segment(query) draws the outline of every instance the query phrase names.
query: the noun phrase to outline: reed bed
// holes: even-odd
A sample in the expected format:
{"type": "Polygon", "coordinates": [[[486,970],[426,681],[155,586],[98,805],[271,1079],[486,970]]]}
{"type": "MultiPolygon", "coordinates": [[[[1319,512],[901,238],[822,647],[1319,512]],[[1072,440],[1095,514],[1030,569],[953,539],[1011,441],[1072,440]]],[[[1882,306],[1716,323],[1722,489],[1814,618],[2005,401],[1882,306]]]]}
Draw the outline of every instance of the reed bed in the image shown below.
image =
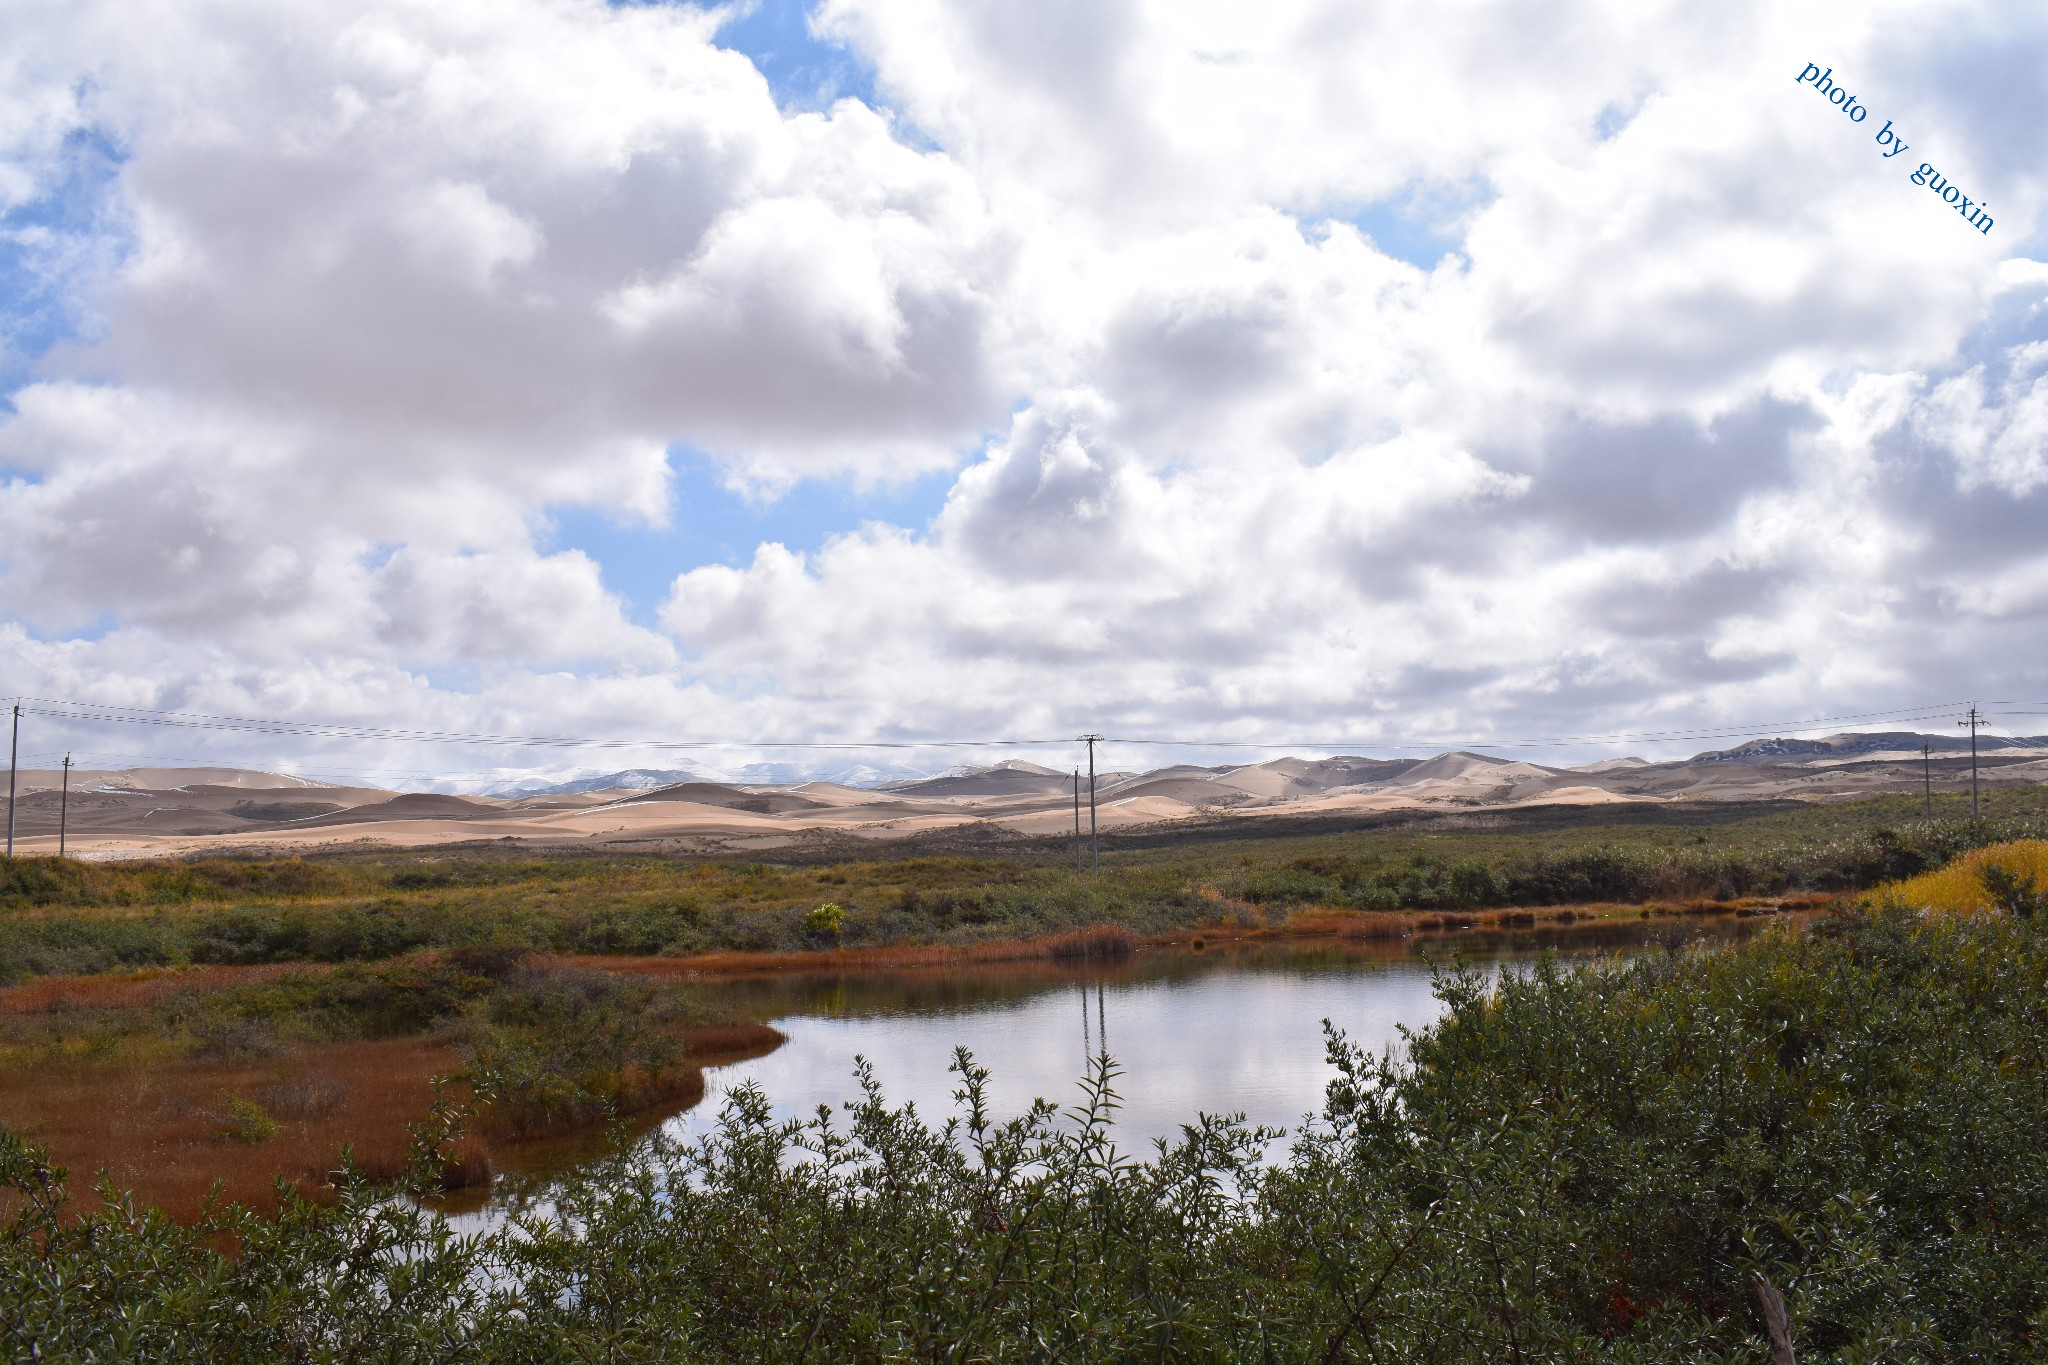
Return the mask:
{"type": "Polygon", "coordinates": [[[1965,854],[1946,867],[1882,887],[1874,895],[1880,898],[1893,897],[1915,907],[1958,912],[1982,912],[1993,908],[1994,901],[1984,882],[1984,870],[1993,866],[2023,878],[2031,877],[2036,886],[2048,891],[2048,840],[2028,839],[1994,845],[1965,854]]]}

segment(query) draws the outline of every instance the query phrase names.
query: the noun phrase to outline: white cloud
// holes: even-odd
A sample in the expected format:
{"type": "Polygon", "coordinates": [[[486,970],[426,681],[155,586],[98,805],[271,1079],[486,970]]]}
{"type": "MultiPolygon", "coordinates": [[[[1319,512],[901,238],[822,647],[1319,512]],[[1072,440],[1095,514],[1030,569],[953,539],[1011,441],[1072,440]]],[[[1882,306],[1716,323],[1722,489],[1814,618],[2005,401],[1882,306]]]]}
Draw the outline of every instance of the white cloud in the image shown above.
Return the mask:
{"type": "Polygon", "coordinates": [[[822,112],[785,111],[745,57],[716,47],[717,11],[579,0],[51,1],[16,5],[0,74],[0,207],[58,201],[76,212],[9,229],[82,327],[17,386],[0,429],[0,655],[20,690],[501,728],[681,726],[697,733],[1064,733],[1083,725],[1265,737],[1313,732],[1551,733],[1850,709],[2044,681],[2038,563],[2048,477],[2047,267],[2020,251],[2043,203],[2040,165],[1992,143],[2036,135],[1954,82],[1971,59],[2048,58],[2048,34],[2000,6],[1901,3],[1792,13],[1764,6],[1069,3],[1006,9],[962,0],[826,0],[815,22],[871,62],[889,113],[848,99],[822,112]],[[634,618],[595,557],[545,540],[552,510],[577,505],[650,526],[669,515],[671,446],[707,451],[739,486],[960,471],[930,527],[852,526],[812,551],[766,543],[734,565],[683,564],[654,626],[634,618]],[[1861,98],[1999,207],[1996,236],[1971,232],[1795,75],[1811,59],[1852,74],[1861,98]],[[1429,270],[1378,249],[1404,213],[1456,247],[1429,270]],[[86,134],[119,154],[109,183],[60,190],[86,134]]]}

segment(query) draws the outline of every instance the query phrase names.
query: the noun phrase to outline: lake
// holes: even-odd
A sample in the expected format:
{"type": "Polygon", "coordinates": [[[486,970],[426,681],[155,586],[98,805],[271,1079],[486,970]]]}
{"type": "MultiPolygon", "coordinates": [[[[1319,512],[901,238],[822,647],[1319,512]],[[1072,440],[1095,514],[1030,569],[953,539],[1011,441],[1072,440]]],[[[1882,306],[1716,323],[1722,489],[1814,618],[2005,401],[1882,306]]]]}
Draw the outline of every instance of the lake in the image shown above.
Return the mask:
{"type": "MultiPolygon", "coordinates": [[[[951,1114],[959,1078],[948,1069],[960,1045],[991,1071],[990,1106],[998,1119],[1023,1111],[1035,1096],[1073,1104],[1089,1057],[1105,1046],[1119,1066],[1118,1145],[1141,1151],[1201,1113],[1243,1113],[1250,1122],[1293,1130],[1320,1105],[1334,1071],[1325,1058],[1323,1019],[1372,1049],[1401,1046],[1401,1030],[1426,1026],[1440,1015],[1430,962],[1459,960],[1490,971],[1513,970],[1550,951],[1569,958],[1661,951],[1692,942],[1732,940],[1771,920],[1699,915],[1681,920],[1598,922],[1566,928],[1383,941],[1307,940],[1145,951],[1113,964],[1053,963],[772,975],[706,984],[748,1015],[774,1023],[788,1041],[764,1056],[709,1070],[704,1101],[663,1121],[671,1136],[692,1139],[714,1123],[724,1095],[745,1082],[759,1084],[779,1117],[809,1117],[822,1103],[836,1111],[860,1094],[853,1072],[857,1056],[869,1060],[891,1104],[910,1102],[935,1125],[951,1114]]],[[[551,1174],[592,1151],[587,1140],[512,1158],[500,1194],[531,1193],[551,1174]]]]}

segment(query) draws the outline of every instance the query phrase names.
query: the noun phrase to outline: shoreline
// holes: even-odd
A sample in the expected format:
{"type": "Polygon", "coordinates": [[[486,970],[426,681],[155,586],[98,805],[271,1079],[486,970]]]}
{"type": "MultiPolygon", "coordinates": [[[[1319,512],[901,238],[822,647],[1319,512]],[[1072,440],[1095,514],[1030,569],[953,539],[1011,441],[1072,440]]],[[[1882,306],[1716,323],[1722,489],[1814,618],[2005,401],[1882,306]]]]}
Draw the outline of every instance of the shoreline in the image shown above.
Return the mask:
{"type": "MultiPolygon", "coordinates": [[[[315,1200],[331,1194],[327,1173],[340,1146],[351,1144],[366,1175],[391,1175],[404,1166],[409,1127],[431,1109],[439,1080],[460,1069],[463,1059],[444,1034],[309,1043],[281,1055],[163,1065],[134,1059],[100,1062],[81,1055],[60,1066],[12,1063],[0,1069],[0,1104],[20,1136],[49,1145],[52,1159],[76,1169],[108,1170],[120,1186],[180,1217],[193,1216],[214,1178],[226,1179],[231,1198],[272,1208],[271,1180],[281,1177],[315,1200]],[[231,1095],[298,1097],[304,1111],[280,1110],[274,1137],[237,1141],[221,1133],[221,1110],[231,1095]],[[334,1113],[318,1107],[321,1093],[350,1096],[334,1113]]],[[[1399,958],[1432,944],[1525,938],[1559,946],[1663,922],[1812,914],[1849,897],[1799,896],[1641,905],[1603,904],[1456,912],[1375,912],[1306,907],[1271,925],[1216,924],[1142,936],[1114,925],[960,945],[901,944],[812,951],[703,954],[683,957],[539,955],[548,965],[634,977],[714,984],[857,973],[934,975],[981,969],[1092,975],[1157,955],[1223,955],[1270,945],[1323,943],[1353,956],[1399,958]]],[[[92,976],[34,978],[0,991],[0,1015],[157,1006],[174,996],[230,989],[295,973],[326,974],[338,964],[309,962],[149,969],[92,976]]],[[[499,1176],[518,1179],[603,1143],[607,1122],[568,1122],[522,1135],[473,1122],[451,1152],[451,1188],[435,1198],[452,1212],[485,1199],[499,1176]]],[[[764,1017],[735,1017],[682,1029],[683,1070],[663,1092],[620,1116],[631,1129],[654,1125],[701,1100],[707,1070],[771,1053],[786,1040],[764,1017]]]]}
{"type": "Polygon", "coordinates": [[[710,982],[779,975],[952,968],[1054,961],[1102,961],[1166,948],[1199,952],[1229,945],[1317,940],[1396,943],[1422,939],[1449,939],[1466,933],[1592,930],[1607,926],[1715,915],[1743,918],[1824,910],[1854,899],[1844,895],[1801,893],[1784,896],[1637,904],[1604,903],[1457,911],[1358,911],[1306,906],[1278,925],[1252,926],[1221,923],[1142,935],[1107,924],[1051,933],[962,944],[889,944],[848,948],[749,952],[726,951],[673,957],[654,955],[571,955],[560,958],[565,963],[623,974],[673,976],[710,982]],[[1120,949],[1103,942],[1090,951],[1089,935],[1119,931],[1128,945],[1120,949]]]}
{"type": "MultiPolygon", "coordinates": [[[[715,952],[689,955],[534,953],[535,962],[635,976],[663,976],[710,982],[779,975],[957,968],[1037,962],[1101,962],[1157,950],[1205,951],[1209,947],[1322,939],[1393,943],[1452,938],[1469,933],[1573,932],[1623,924],[1718,915],[1742,917],[1821,911],[1857,899],[1853,894],[1798,893],[1784,896],[1638,904],[1604,903],[1450,911],[1362,911],[1303,906],[1278,925],[1215,924],[1177,928],[1145,936],[1109,923],[1049,933],[951,944],[905,942],[846,948],[715,952]]],[[[204,963],[129,968],[92,974],[30,976],[0,990],[0,1016],[67,1008],[141,1006],[175,993],[223,990],[294,974],[322,975],[356,963],[290,960],[245,964],[204,963]]]]}

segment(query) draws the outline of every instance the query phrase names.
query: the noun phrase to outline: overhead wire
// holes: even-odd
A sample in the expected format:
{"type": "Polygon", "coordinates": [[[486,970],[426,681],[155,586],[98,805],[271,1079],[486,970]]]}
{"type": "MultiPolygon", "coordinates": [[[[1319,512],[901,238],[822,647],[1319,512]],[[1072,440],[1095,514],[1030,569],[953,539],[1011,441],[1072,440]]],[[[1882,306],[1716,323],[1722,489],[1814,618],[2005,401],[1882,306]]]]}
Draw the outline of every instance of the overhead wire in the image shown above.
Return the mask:
{"type": "MultiPolygon", "coordinates": [[[[131,724],[201,731],[361,742],[460,744],[465,746],[659,752],[720,751],[788,751],[841,752],[997,748],[1049,748],[1075,742],[1072,736],[1029,738],[896,738],[857,740],[740,739],[628,739],[578,736],[500,734],[180,712],[22,696],[22,713],[84,724],[131,724]]],[[[1107,736],[1108,742],[1134,747],[1269,751],[1346,749],[1549,748],[1580,744],[1603,746],[1798,735],[1837,725],[1883,721],[1906,723],[1946,718],[1964,704],[1955,702],[1782,721],[1714,725],[1660,730],[1537,737],[1412,738],[1380,734],[1276,741],[1124,735],[1107,736]]],[[[2000,706],[2044,706],[2048,703],[1996,702],[2000,706]]],[[[361,776],[391,770],[355,769],[361,776]]],[[[2038,714],[2031,711],[2001,711],[2001,715],[2038,714]]]]}

